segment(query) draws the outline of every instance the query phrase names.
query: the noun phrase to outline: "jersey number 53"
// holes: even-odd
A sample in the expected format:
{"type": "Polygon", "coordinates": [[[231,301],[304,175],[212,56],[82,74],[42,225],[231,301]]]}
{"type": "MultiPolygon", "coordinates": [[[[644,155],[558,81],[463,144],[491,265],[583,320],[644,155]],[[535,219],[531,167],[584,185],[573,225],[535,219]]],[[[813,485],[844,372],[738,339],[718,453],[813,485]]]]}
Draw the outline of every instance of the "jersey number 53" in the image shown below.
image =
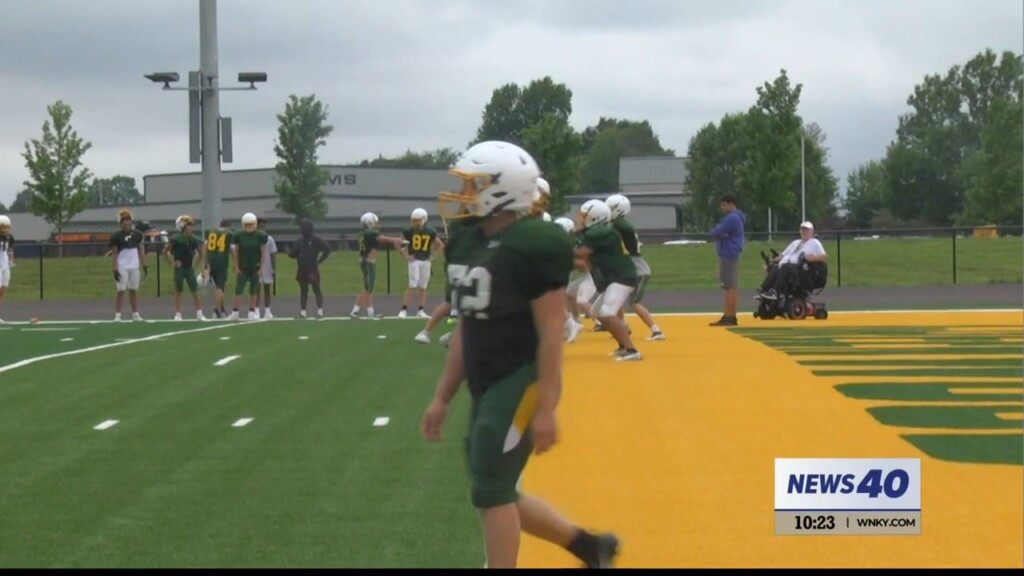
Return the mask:
{"type": "Polygon", "coordinates": [[[447,268],[450,283],[456,291],[457,299],[455,303],[456,307],[460,312],[481,319],[487,319],[486,310],[490,304],[492,275],[485,267],[470,268],[464,265],[450,264],[447,268]]]}

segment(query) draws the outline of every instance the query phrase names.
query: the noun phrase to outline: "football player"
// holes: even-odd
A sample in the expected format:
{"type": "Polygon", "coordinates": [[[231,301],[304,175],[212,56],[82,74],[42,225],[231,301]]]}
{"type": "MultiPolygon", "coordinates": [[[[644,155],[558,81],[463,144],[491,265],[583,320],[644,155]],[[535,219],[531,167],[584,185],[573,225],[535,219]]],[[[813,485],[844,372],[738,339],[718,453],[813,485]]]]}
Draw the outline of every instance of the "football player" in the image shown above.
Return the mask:
{"type": "MultiPolygon", "coordinates": [[[[460,244],[460,249],[454,251],[449,249],[452,239],[470,228],[478,222],[479,218],[471,215],[465,207],[460,207],[456,218],[445,224],[447,237],[444,243],[445,273],[445,300],[434,309],[423,329],[414,337],[415,341],[424,344],[430,344],[430,332],[446,317],[453,321],[457,320],[457,312],[452,305],[452,296],[456,285],[468,269],[464,252],[461,248],[464,244],[460,244]]],[[[438,340],[444,347],[449,345],[452,332],[448,332],[438,340]]],[[[446,207],[439,202],[440,213],[444,214],[446,207]]]]}
{"type": "MultiPolygon", "coordinates": [[[[574,257],[574,271],[570,276],[569,283],[566,290],[566,312],[565,331],[566,341],[572,343],[584,327],[578,320],[578,307],[576,297],[585,275],[589,275],[585,261],[574,257]],[[581,271],[585,274],[576,274],[581,271]]],[[[576,231],[576,226],[572,219],[565,217],[560,217],[554,221],[571,237],[575,247],[579,245],[579,237],[576,231]]]]}
{"type": "MultiPolygon", "coordinates": [[[[647,340],[665,340],[664,335],[660,328],[654,321],[649,311],[642,303],[647,284],[651,276],[651,270],[649,265],[640,253],[638,236],[632,224],[627,218],[631,210],[631,203],[625,195],[615,194],[608,197],[605,201],[611,212],[611,225],[620,235],[623,246],[632,259],[636,268],[638,277],[636,289],[631,293],[627,303],[648,327],[652,331],[647,340]]],[[[624,319],[624,310],[620,308],[619,317],[624,319]]]]}
{"type": "Polygon", "coordinates": [[[229,255],[232,249],[231,245],[233,236],[229,221],[225,219],[220,222],[219,228],[211,230],[206,235],[206,262],[207,268],[203,273],[212,279],[215,288],[214,303],[214,317],[219,318],[224,318],[229,315],[224,307],[225,296],[224,292],[228,276],[229,264],[229,255]]]}
{"type": "Polygon", "coordinates": [[[623,248],[621,237],[610,225],[611,211],[602,200],[593,199],[586,202],[580,207],[580,219],[582,226],[581,244],[575,250],[576,255],[589,261],[597,290],[603,293],[601,304],[594,309],[594,314],[615,338],[620,347],[611,354],[618,360],[639,360],[643,357],[635,348],[625,323],[617,314],[637,285],[637,272],[633,261],[623,248]]]}
{"type": "Polygon", "coordinates": [[[248,320],[258,320],[256,309],[260,267],[265,257],[267,241],[267,234],[257,229],[257,217],[251,212],[243,215],[241,221],[243,230],[236,232],[232,240],[232,249],[236,279],[233,309],[229,319],[238,321],[241,298],[247,284],[249,288],[249,305],[248,320]]]}
{"type": "MultiPolygon", "coordinates": [[[[441,441],[441,428],[451,401],[465,379],[471,400],[469,433],[464,444],[471,478],[471,502],[481,515],[488,568],[514,568],[517,563],[521,530],[568,550],[590,567],[609,567],[619,542],[613,534],[594,534],[569,521],[542,500],[519,490],[519,478],[532,452],[545,454],[558,441],[556,415],[561,383],[565,289],[573,264],[572,242],[559,228],[529,216],[539,170],[531,155],[511,143],[486,141],[467,149],[449,172],[463,181],[460,192],[441,192],[440,199],[464,204],[480,221],[452,238],[450,250],[465,250],[467,270],[457,285],[452,301],[460,314],[434,395],[423,416],[422,433],[429,441],[441,441]]],[[[441,216],[458,217],[454,210],[441,216]]]]}
{"type": "Polygon", "coordinates": [[[0,302],[2,302],[6,288],[9,286],[11,277],[11,269],[14,265],[14,252],[13,248],[14,238],[11,232],[11,219],[6,215],[0,215],[0,302]]]}
{"type": "Polygon", "coordinates": [[[404,296],[402,306],[397,317],[404,318],[408,315],[408,305],[413,296],[417,295],[419,299],[419,308],[417,316],[424,318],[429,317],[424,309],[426,302],[427,288],[431,274],[431,259],[433,251],[443,247],[436,231],[427,225],[428,214],[423,208],[417,208],[411,214],[409,227],[403,231],[404,246],[399,249],[400,253],[405,257],[408,263],[408,269],[409,287],[404,296]]]}
{"type": "Polygon", "coordinates": [[[137,292],[141,279],[140,267],[143,272],[148,273],[148,267],[145,263],[144,235],[133,227],[133,217],[131,211],[124,209],[118,211],[118,221],[121,229],[111,235],[110,242],[113,273],[117,293],[115,301],[115,321],[120,321],[125,290],[129,292],[129,301],[133,314],[133,321],[143,321],[138,309],[137,292]]]}
{"type": "Polygon", "coordinates": [[[376,276],[376,260],[377,250],[391,244],[397,249],[402,246],[402,238],[386,236],[381,234],[379,230],[379,217],[370,211],[360,216],[360,222],[363,227],[358,240],[359,263],[363,282],[363,289],[357,297],[350,316],[357,319],[362,306],[366,306],[366,316],[372,319],[376,318],[373,305],[373,294],[376,276]]]}
{"type": "Polygon", "coordinates": [[[197,254],[200,262],[204,262],[206,245],[200,238],[193,235],[194,220],[188,215],[182,215],[176,220],[175,225],[178,232],[170,239],[165,250],[165,254],[174,271],[174,301],[175,313],[174,320],[181,321],[181,298],[185,283],[189,286],[196,312],[196,318],[201,321],[205,320],[199,295],[197,277],[194,270],[194,266],[197,254]]]}

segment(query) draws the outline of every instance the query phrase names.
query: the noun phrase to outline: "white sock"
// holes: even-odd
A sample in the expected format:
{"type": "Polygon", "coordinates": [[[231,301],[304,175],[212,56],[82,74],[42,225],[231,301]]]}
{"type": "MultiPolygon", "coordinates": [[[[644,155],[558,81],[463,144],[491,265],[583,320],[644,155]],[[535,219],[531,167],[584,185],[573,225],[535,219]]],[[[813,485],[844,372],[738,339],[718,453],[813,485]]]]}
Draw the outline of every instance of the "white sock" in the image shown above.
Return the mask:
{"type": "Polygon", "coordinates": [[[367,315],[371,317],[375,316],[374,315],[374,308],[372,307],[368,307],[367,310],[367,315]]]}
{"type": "Polygon", "coordinates": [[[322,308],[318,308],[318,315],[321,315],[321,317],[324,313],[322,308]]]}
{"type": "Polygon", "coordinates": [[[654,324],[651,328],[652,333],[657,333],[661,332],[661,331],[657,324],[654,324]]]}
{"type": "Polygon", "coordinates": [[[355,305],[352,310],[352,314],[358,314],[359,310],[360,312],[360,307],[357,305],[355,305]]]}

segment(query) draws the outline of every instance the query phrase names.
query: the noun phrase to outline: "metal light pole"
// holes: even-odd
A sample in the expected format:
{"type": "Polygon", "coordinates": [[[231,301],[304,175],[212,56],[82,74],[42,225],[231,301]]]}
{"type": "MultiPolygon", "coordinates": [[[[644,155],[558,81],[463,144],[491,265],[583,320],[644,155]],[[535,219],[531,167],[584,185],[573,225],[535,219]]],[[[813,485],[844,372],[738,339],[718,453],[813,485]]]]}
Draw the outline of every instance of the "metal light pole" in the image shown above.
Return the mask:
{"type": "Polygon", "coordinates": [[[805,171],[805,137],[803,129],[801,129],[801,222],[806,222],[806,194],[805,171]]]}
{"type": "Polygon", "coordinates": [[[219,93],[226,90],[256,90],[255,82],[266,82],[268,76],[262,72],[238,73],[238,82],[249,82],[249,87],[219,87],[219,76],[217,25],[217,0],[199,0],[200,18],[200,70],[189,72],[189,87],[171,87],[170,83],[179,81],[179,74],[175,72],[164,72],[145,75],[151,81],[164,84],[163,90],[183,90],[189,92],[189,143],[191,163],[201,163],[202,179],[201,221],[204,232],[218,227],[221,219],[221,198],[218,187],[222,161],[229,164],[233,160],[231,118],[220,118],[219,93]]]}
{"type": "Polygon", "coordinates": [[[221,218],[221,198],[217,187],[221,170],[219,122],[218,67],[217,23],[216,0],[200,0],[200,44],[201,122],[202,142],[201,146],[202,168],[202,227],[204,232],[218,228],[221,218]]]}

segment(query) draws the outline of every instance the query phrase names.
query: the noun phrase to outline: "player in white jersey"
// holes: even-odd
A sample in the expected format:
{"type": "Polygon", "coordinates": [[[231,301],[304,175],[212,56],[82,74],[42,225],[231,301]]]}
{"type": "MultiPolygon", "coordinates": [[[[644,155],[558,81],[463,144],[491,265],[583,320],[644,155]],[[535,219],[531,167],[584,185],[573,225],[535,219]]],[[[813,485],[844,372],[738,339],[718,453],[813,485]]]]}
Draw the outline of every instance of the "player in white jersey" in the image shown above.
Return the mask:
{"type": "Polygon", "coordinates": [[[2,303],[5,292],[10,283],[11,273],[11,269],[14,265],[14,255],[13,246],[14,238],[11,232],[11,221],[9,217],[5,215],[0,215],[0,303],[2,303]]]}
{"type": "MultiPolygon", "coordinates": [[[[275,240],[271,235],[267,234],[267,238],[266,249],[263,253],[260,269],[260,283],[262,286],[262,290],[257,290],[257,296],[256,313],[259,317],[262,302],[263,309],[262,318],[267,319],[272,319],[273,317],[271,310],[271,295],[276,273],[276,258],[277,248],[275,240]]],[[[263,218],[257,218],[257,228],[266,232],[267,221],[263,218]]]]}

